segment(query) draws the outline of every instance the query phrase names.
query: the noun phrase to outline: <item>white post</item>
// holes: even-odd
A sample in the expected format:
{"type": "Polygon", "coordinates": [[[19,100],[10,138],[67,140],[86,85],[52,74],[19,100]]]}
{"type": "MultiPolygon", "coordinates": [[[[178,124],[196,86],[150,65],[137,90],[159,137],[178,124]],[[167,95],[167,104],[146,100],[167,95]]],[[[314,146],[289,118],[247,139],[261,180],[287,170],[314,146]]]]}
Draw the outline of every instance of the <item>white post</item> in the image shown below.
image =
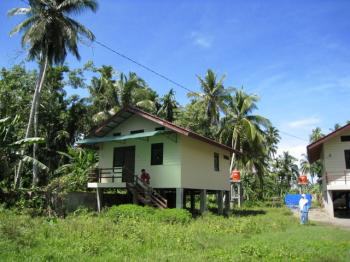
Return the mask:
{"type": "Polygon", "coordinates": [[[97,200],[97,211],[100,213],[102,209],[102,200],[103,190],[102,188],[98,188],[97,186],[96,190],[97,200]]]}
{"type": "Polygon", "coordinates": [[[183,208],[183,200],[184,192],[183,188],[176,188],[176,208],[183,208]]]}

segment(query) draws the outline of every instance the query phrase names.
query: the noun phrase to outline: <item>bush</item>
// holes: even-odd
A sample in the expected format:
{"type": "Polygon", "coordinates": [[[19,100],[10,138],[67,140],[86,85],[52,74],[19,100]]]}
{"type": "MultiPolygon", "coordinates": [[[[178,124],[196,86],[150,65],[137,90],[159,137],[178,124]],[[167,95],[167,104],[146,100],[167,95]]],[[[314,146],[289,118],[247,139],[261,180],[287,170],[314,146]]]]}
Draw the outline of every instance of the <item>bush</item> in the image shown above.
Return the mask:
{"type": "Polygon", "coordinates": [[[136,205],[129,204],[125,204],[125,205],[114,206],[106,210],[105,215],[110,218],[118,220],[123,219],[129,219],[146,220],[150,220],[150,217],[155,214],[155,209],[154,209],[150,207],[144,207],[136,205]]]}
{"type": "Polygon", "coordinates": [[[155,216],[158,221],[173,224],[186,224],[190,222],[192,217],[190,212],[184,209],[165,209],[161,210],[161,209],[156,211],[155,216]]]}

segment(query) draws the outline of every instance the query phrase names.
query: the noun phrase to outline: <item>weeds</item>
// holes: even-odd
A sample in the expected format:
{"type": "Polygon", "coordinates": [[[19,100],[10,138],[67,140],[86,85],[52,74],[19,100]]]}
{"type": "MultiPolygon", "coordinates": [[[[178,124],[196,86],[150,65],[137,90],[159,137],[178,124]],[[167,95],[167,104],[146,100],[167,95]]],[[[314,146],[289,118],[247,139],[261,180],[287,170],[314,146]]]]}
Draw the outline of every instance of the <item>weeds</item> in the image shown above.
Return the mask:
{"type": "Polygon", "coordinates": [[[172,261],[319,261],[325,258],[335,261],[349,261],[350,239],[349,234],[336,228],[317,225],[311,226],[300,226],[297,221],[286,208],[255,208],[238,210],[231,217],[223,217],[208,213],[195,219],[191,218],[187,211],[174,209],[160,210],[130,205],[125,205],[111,208],[98,215],[92,212],[82,209],[64,219],[58,218],[31,217],[27,215],[23,215],[4,209],[0,209],[0,261],[7,261],[29,260],[34,261],[172,261]]]}

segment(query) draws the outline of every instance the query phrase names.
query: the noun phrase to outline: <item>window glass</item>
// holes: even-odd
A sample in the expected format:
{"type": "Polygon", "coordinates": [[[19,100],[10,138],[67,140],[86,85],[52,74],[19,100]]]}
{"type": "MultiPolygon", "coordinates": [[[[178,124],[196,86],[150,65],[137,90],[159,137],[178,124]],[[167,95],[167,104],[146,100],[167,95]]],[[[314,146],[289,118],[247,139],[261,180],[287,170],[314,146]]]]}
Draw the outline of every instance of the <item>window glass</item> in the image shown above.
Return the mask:
{"type": "Polygon", "coordinates": [[[130,135],[131,134],[143,133],[144,132],[143,128],[142,130],[136,130],[130,131],[130,135]]]}
{"type": "Polygon", "coordinates": [[[156,143],[151,145],[151,165],[162,165],[163,163],[163,143],[156,143]]]}
{"type": "Polygon", "coordinates": [[[214,171],[219,171],[219,154],[218,153],[214,153],[214,171]]]}
{"type": "Polygon", "coordinates": [[[349,142],[350,140],[350,136],[341,136],[341,142],[349,142]]]}
{"type": "Polygon", "coordinates": [[[346,169],[350,169],[350,150],[346,150],[344,151],[345,155],[345,159],[346,169]]]}

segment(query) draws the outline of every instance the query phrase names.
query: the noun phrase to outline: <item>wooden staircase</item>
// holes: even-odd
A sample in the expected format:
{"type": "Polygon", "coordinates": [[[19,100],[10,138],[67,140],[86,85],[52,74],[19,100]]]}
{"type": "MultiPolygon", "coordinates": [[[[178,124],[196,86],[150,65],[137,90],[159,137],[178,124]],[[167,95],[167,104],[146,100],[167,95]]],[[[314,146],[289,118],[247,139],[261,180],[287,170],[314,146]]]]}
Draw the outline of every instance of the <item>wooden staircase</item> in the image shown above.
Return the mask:
{"type": "Polygon", "coordinates": [[[137,176],[135,174],[133,182],[127,182],[126,185],[128,190],[132,193],[134,201],[135,202],[139,203],[140,202],[145,205],[163,209],[163,208],[167,208],[167,200],[163,197],[157,192],[148,184],[143,181],[137,176]]]}

